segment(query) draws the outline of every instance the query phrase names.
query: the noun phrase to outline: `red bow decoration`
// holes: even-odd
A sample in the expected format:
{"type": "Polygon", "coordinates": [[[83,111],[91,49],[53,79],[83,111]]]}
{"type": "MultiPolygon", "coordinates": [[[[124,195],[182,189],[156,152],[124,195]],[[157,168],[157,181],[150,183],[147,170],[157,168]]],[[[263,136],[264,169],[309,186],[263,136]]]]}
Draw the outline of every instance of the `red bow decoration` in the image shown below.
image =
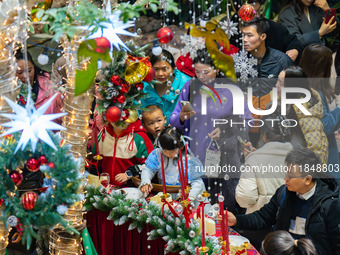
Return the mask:
{"type": "Polygon", "coordinates": [[[171,212],[175,217],[179,217],[178,214],[177,214],[172,206],[166,199],[162,198],[161,200],[163,204],[162,209],[162,214],[164,219],[166,220],[166,219],[164,211],[165,209],[165,205],[168,205],[168,207],[171,212]]]}
{"type": "Polygon", "coordinates": [[[145,64],[147,66],[151,68],[152,68],[152,65],[149,60],[149,57],[136,57],[129,55],[128,56],[125,63],[141,62],[145,64]]]}
{"type": "Polygon", "coordinates": [[[176,64],[177,69],[183,73],[191,77],[194,77],[195,75],[195,71],[193,67],[192,68],[193,62],[191,58],[189,52],[186,56],[182,55],[177,59],[176,64]]]}

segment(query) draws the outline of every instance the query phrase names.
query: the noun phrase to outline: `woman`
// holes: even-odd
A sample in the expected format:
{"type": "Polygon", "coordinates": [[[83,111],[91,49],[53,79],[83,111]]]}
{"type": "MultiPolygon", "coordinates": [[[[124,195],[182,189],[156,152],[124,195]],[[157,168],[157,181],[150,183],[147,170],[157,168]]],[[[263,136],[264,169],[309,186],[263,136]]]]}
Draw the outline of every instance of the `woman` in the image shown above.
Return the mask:
{"type": "Polygon", "coordinates": [[[318,0],[314,1],[308,0],[288,0],[284,5],[279,15],[279,22],[287,28],[290,33],[297,36],[297,37],[304,46],[314,43],[319,43],[326,44],[325,36],[329,36],[337,27],[338,20],[333,17],[327,24],[325,21],[325,12],[330,9],[330,8],[326,0],[318,0]]]}
{"type": "MultiPolygon", "coordinates": [[[[32,57],[28,51],[27,54],[27,70],[26,65],[24,54],[19,50],[15,55],[17,63],[17,68],[16,75],[23,84],[19,97],[19,104],[25,105],[27,100],[27,91],[29,88],[29,86],[25,85],[29,83],[32,89],[32,98],[35,103],[35,107],[38,109],[40,107],[54,94],[53,85],[49,79],[49,74],[34,64],[32,57]]],[[[62,111],[63,103],[60,92],[46,111],[45,114],[59,113],[62,111]]],[[[61,118],[56,120],[57,123],[61,124],[62,120],[61,118]]]]}
{"type": "MultiPolygon", "coordinates": [[[[323,164],[327,164],[328,154],[328,143],[322,122],[323,110],[321,99],[319,93],[315,90],[310,88],[309,82],[306,75],[300,67],[293,66],[287,68],[280,73],[276,86],[280,92],[283,87],[290,88],[302,88],[308,90],[312,96],[309,102],[303,104],[303,105],[311,115],[306,115],[297,107],[294,105],[287,108],[287,118],[297,120],[297,125],[292,130],[292,137],[291,142],[294,148],[298,148],[305,147],[313,151],[319,158],[323,164]]],[[[288,93],[288,98],[294,99],[298,99],[305,96],[304,94],[296,93],[288,93]]]]}
{"type": "Polygon", "coordinates": [[[312,88],[319,92],[322,100],[323,110],[323,116],[321,120],[323,124],[325,132],[327,136],[329,144],[328,151],[328,164],[333,164],[335,167],[339,162],[339,153],[338,151],[334,133],[340,128],[340,109],[335,102],[339,96],[334,94],[334,88],[331,87],[330,82],[330,78],[332,62],[332,51],[325,46],[318,44],[312,44],[305,48],[299,63],[299,65],[304,71],[310,79],[310,84],[312,88]]]}
{"type": "MultiPolygon", "coordinates": [[[[241,167],[247,171],[242,171],[240,179],[236,189],[236,200],[240,206],[247,209],[246,214],[251,213],[260,209],[269,202],[271,198],[279,187],[284,184],[284,177],[285,173],[282,167],[285,165],[285,159],[287,155],[293,148],[290,142],[290,127],[283,126],[282,122],[287,121],[285,117],[276,113],[274,113],[263,117],[264,124],[260,129],[260,138],[264,145],[260,148],[256,150],[252,147],[244,148],[245,162],[243,167],[241,167]]],[[[264,229],[259,231],[244,231],[243,235],[244,235],[250,239],[252,243],[258,250],[263,239],[272,229],[264,229]]]]}
{"type": "MultiPolygon", "coordinates": [[[[252,119],[251,114],[244,99],[245,116],[233,115],[233,96],[229,89],[215,87],[215,80],[219,72],[214,66],[207,50],[198,50],[197,57],[193,60],[196,76],[196,78],[187,82],[182,89],[179,100],[174,111],[170,117],[170,125],[182,130],[193,139],[190,144],[191,150],[199,159],[205,167],[209,166],[220,167],[231,167],[238,170],[240,166],[240,148],[237,139],[238,135],[247,136],[246,120],[252,119]],[[225,121],[218,128],[213,121],[218,119],[225,121]],[[220,155],[213,153],[219,151],[220,155]],[[190,105],[185,102],[182,101],[189,101],[190,105]],[[218,97],[222,100],[220,104],[218,97]],[[181,103],[186,103],[183,107],[181,103]],[[233,120],[235,124],[231,124],[233,120]],[[217,93],[215,95],[214,89],[217,93]]],[[[220,175],[206,180],[206,185],[211,193],[212,202],[215,202],[218,194],[222,189],[228,203],[228,210],[232,211],[236,209],[236,203],[234,195],[239,176],[236,172],[224,170],[220,175]],[[227,184],[227,189],[221,185],[227,184]]],[[[232,84],[231,80],[225,79],[219,83],[232,84]]],[[[211,176],[215,173],[211,173],[211,176]]]]}
{"type": "Polygon", "coordinates": [[[305,238],[301,238],[295,241],[289,232],[281,230],[270,233],[267,235],[262,244],[261,251],[260,253],[263,255],[316,255],[318,254],[314,245],[311,240],[305,238]]]}
{"type": "Polygon", "coordinates": [[[163,49],[161,54],[159,56],[151,55],[150,61],[155,72],[155,78],[154,82],[144,82],[145,88],[144,86],[143,92],[149,96],[143,99],[142,100],[142,107],[145,108],[150,105],[158,105],[162,110],[164,114],[167,118],[167,123],[168,125],[168,120],[178,101],[180,92],[185,83],[191,78],[183,73],[177,70],[174,59],[172,55],[169,51],[163,49]]]}

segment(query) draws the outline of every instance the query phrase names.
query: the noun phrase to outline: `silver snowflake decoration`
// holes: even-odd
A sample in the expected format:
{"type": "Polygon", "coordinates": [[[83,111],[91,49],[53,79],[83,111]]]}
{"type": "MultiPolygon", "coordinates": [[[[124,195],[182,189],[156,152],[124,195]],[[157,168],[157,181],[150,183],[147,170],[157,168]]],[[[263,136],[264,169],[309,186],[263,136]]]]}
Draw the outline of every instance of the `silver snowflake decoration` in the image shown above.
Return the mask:
{"type": "Polygon", "coordinates": [[[258,73],[256,68],[257,62],[257,60],[253,57],[249,58],[247,52],[244,50],[242,50],[237,53],[232,55],[234,62],[235,71],[240,74],[240,78],[239,78],[242,82],[246,82],[248,80],[249,76],[255,78],[253,77],[257,77],[258,73]]]}
{"type": "Polygon", "coordinates": [[[220,26],[224,31],[227,35],[229,40],[231,37],[232,36],[238,34],[238,27],[237,29],[238,23],[234,22],[230,20],[226,20],[222,22],[219,22],[220,26]]]}
{"type": "Polygon", "coordinates": [[[10,216],[9,216],[7,220],[7,224],[11,227],[15,227],[18,223],[18,218],[16,216],[12,215],[10,216]]]}
{"type": "Polygon", "coordinates": [[[180,38],[183,44],[185,44],[184,48],[183,48],[181,52],[185,57],[189,52],[190,54],[190,58],[193,59],[196,57],[197,57],[197,51],[205,48],[205,43],[202,37],[194,37],[190,35],[185,34],[185,35],[180,36],[180,38]]]}

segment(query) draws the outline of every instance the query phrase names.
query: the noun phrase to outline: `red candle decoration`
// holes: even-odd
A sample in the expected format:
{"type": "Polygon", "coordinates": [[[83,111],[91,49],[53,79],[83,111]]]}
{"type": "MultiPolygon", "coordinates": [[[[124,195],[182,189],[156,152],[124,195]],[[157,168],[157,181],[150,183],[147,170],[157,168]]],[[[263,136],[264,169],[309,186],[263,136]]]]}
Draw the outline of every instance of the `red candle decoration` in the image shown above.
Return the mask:
{"type": "Polygon", "coordinates": [[[196,247],[196,255],[199,255],[199,249],[200,248],[196,247]]]}
{"type": "Polygon", "coordinates": [[[177,160],[178,165],[178,169],[180,178],[181,189],[182,195],[182,199],[185,200],[185,192],[183,182],[184,181],[183,178],[181,169],[180,162],[181,161],[177,160]]]}
{"type": "Polygon", "coordinates": [[[188,185],[188,161],[187,154],[188,144],[186,141],[185,146],[185,172],[186,186],[188,185]]]}
{"type": "MultiPolygon", "coordinates": [[[[185,173],[183,164],[183,160],[182,153],[181,149],[179,149],[179,153],[180,161],[181,170],[182,178],[181,185],[183,185],[183,189],[186,190],[187,185],[186,184],[185,173]]],[[[186,199],[186,195],[184,193],[184,199],[186,199]]]]}
{"type": "Polygon", "coordinates": [[[165,175],[164,164],[163,157],[163,153],[160,154],[161,158],[161,162],[162,174],[163,190],[163,194],[164,196],[167,192],[166,191],[166,186],[165,175]]]}
{"type": "Polygon", "coordinates": [[[203,203],[202,207],[201,205],[202,211],[202,219],[201,217],[202,221],[202,247],[203,247],[207,246],[205,244],[205,228],[204,215],[205,217],[204,212],[204,208],[205,204],[203,203]]]}
{"type": "Polygon", "coordinates": [[[242,20],[248,22],[252,20],[255,16],[256,12],[253,6],[250,5],[246,3],[240,8],[238,14],[241,19],[242,20]]]}
{"type": "Polygon", "coordinates": [[[226,235],[227,239],[225,240],[226,242],[226,254],[229,254],[230,249],[229,242],[229,234],[228,219],[228,212],[229,211],[225,210],[225,218],[226,224],[225,222],[226,226],[226,235]]]}

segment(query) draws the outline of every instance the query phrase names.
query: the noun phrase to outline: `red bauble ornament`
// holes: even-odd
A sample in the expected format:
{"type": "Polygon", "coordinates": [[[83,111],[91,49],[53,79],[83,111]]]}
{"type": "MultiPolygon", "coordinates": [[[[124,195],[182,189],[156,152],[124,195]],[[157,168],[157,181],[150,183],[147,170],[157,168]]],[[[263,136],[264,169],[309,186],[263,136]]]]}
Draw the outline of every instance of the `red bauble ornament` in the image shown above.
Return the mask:
{"type": "Polygon", "coordinates": [[[21,181],[22,183],[23,178],[22,174],[17,171],[13,170],[15,171],[11,171],[10,175],[9,175],[12,180],[16,185],[20,185],[21,181]]]}
{"type": "Polygon", "coordinates": [[[117,96],[117,101],[121,104],[123,104],[124,103],[126,99],[124,95],[122,94],[121,94],[117,96]]]}
{"type": "Polygon", "coordinates": [[[157,33],[157,38],[159,38],[159,42],[165,44],[165,43],[169,43],[173,38],[173,32],[171,31],[172,30],[166,27],[162,27],[164,28],[159,29],[157,33]]]}
{"type": "Polygon", "coordinates": [[[0,207],[3,205],[4,201],[4,199],[0,199],[0,207]]]}
{"type": "Polygon", "coordinates": [[[239,10],[238,14],[241,19],[242,20],[247,22],[252,20],[255,16],[256,15],[256,11],[255,11],[254,7],[248,4],[244,4],[239,10]]]}
{"type": "Polygon", "coordinates": [[[130,91],[131,85],[127,83],[123,83],[121,86],[120,92],[124,94],[128,93],[130,91]]]}
{"type": "Polygon", "coordinates": [[[48,162],[48,161],[44,155],[41,155],[38,160],[39,161],[41,165],[47,164],[48,162]]]}
{"type": "Polygon", "coordinates": [[[135,85],[136,89],[139,91],[143,90],[144,86],[144,84],[143,83],[139,83],[135,85]]]}
{"type": "Polygon", "coordinates": [[[123,84],[123,80],[117,75],[113,75],[110,79],[113,84],[119,86],[121,86],[123,84]]]}
{"type": "Polygon", "coordinates": [[[124,115],[126,116],[122,116],[122,120],[124,121],[128,118],[130,114],[128,110],[126,109],[122,110],[124,111],[124,115]]]}
{"type": "Polygon", "coordinates": [[[120,120],[121,116],[121,111],[118,107],[114,106],[109,107],[105,114],[106,119],[110,122],[116,122],[120,120]]]}
{"type": "Polygon", "coordinates": [[[22,207],[26,210],[33,210],[36,204],[38,197],[37,193],[30,191],[29,192],[25,192],[21,197],[21,203],[22,207]]]}
{"type": "Polygon", "coordinates": [[[40,161],[35,158],[30,158],[27,162],[27,164],[26,165],[28,170],[34,172],[38,171],[40,166],[40,161]]]}
{"type": "Polygon", "coordinates": [[[97,47],[95,50],[96,52],[101,53],[105,53],[107,49],[110,49],[111,48],[111,44],[109,40],[107,38],[103,37],[98,37],[100,38],[95,38],[95,40],[97,47]]]}
{"type": "Polygon", "coordinates": [[[55,167],[55,164],[53,162],[49,162],[51,163],[48,163],[48,167],[53,168],[55,167]]]}
{"type": "Polygon", "coordinates": [[[143,81],[148,82],[149,82],[153,80],[155,76],[155,72],[153,68],[150,68],[148,73],[144,79],[143,81]]]}

